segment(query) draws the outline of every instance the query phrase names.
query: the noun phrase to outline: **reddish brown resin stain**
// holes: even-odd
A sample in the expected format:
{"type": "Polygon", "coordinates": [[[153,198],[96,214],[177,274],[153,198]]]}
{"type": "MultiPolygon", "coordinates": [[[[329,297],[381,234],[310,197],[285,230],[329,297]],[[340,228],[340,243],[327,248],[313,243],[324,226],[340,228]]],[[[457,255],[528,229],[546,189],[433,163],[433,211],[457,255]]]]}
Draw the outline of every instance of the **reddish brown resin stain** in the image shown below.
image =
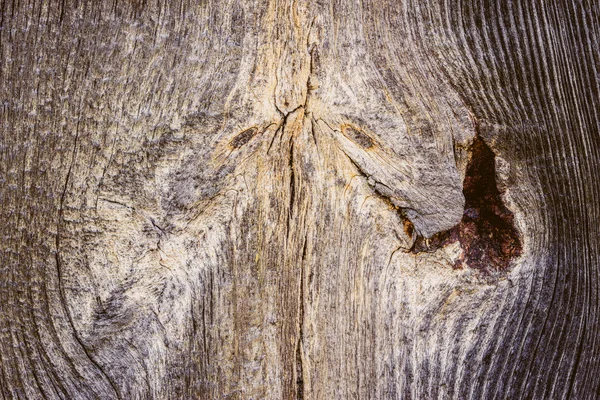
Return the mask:
{"type": "Polygon", "coordinates": [[[424,238],[418,237],[411,251],[415,253],[433,251],[448,244],[458,241],[463,251],[461,257],[453,267],[458,268],[463,268],[465,264],[470,268],[486,273],[505,271],[509,268],[512,261],[521,255],[522,249],[521,241],[514,222],[514,215],[504,204],[496,184],[495,155],[480,137],[476,137],[470,147],[471,159],[468,165],[463,186],[463,193],[465,197],[465,208],[462,220],[458,225],[447,231],[436,234],[427,242],[424,238]]]}

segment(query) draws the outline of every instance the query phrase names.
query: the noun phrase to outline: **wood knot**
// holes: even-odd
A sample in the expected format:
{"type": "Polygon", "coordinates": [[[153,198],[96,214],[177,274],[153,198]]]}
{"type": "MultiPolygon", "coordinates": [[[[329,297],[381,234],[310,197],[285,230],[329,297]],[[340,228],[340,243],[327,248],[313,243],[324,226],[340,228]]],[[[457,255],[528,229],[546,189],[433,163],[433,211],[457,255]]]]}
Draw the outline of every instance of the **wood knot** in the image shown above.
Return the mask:
{"type": "Polygon", "coordinates": [[[486,273],[508,271],[512,261],[522,255],[522,245],[520,236],[515,224],[513,213],[506,207],[502,200],[502,194],[499,190],[496,183],[495,154],[478,135],[474,140],[469,150],[471,154],[463,185],[463,192],[465,199],[465,207],[462,220],[458,225],[451,229],[437,234],[428,239],[419,236],[410,252],[417,253],[434,251],[453,242],[459,242],[463,252],[462,258],[456,262],[455,268],[462,268],[465,263],[470,268],[486,273]]]}
{"type": "Polygon", "coordinates": [[[342,133],[349,139],[361,147],[365,149],[369,149],[375,146],[375,143],[373,139],[361,130],[357,128],[350,125],[342,125],[342,133]]]}
{"type": "Polygon", "coordinates": [[[237,135],[231,140],[230,145],[233,149],[237,149],[248,143],[258,132],[258,127],[252,127],[243,131],[237,135]]]}

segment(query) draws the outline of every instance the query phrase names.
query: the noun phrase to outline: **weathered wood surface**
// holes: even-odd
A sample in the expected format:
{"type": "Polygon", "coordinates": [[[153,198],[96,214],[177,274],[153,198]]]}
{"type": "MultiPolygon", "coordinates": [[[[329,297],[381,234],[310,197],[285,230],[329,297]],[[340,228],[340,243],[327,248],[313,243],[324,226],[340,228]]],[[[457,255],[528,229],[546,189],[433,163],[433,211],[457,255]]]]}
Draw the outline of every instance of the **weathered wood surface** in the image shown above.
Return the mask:
{"type": "Polygon", "coordinates": [[[1,1],[0,86],[2,128],[0,142],[0,392],[5,399],[220,398],[389,399],[600,398],[600,353],[598,337],[599,133],[599,9],[596,1],[312,1],[203,1],[193,2],[1,1]]]}

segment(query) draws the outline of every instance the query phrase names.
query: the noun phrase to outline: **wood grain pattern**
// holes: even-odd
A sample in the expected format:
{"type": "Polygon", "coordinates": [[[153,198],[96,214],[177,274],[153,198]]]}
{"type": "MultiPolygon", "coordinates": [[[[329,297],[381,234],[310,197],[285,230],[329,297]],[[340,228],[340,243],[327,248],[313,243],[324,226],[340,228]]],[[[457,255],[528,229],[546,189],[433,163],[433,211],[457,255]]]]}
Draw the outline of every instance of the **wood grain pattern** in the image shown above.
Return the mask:
{"type": "Polygon", "coordinates": [[[332,0],[280,1],[0,1],[0,392],[4,399],[293,399],[496,399],[600,398],[598,203],[600,10],[593,0],[559,2],[459,0],[346,1],[332,0]]]}

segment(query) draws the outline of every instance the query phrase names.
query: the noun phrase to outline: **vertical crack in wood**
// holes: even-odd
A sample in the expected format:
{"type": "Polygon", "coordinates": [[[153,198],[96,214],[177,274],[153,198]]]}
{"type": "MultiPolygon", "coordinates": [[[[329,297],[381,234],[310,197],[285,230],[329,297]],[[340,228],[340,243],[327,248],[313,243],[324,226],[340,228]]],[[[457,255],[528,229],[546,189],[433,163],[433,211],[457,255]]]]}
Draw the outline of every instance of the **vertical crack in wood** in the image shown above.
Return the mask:
{"type": "Polygon", "coordinates": [[[298,328],[295,360],[296,368],[296,396],[297,400],[302,400],[304,397],[304,384],[303,373],[304,369],[302,357],[303,334],[304,320],[304,286],[305,264],[307,249],[308,234],[305,234],[301,262],[300,288],[299,289],[299,309],[298,328]]]}
{"type": "Polygon", "coordinates": [[[295,191],[295,180],[294,167],[293,162],[294,164],[294,159],[293,155],[294,149],[293,138],[290,145],[288,160],[289,164],[290,176],[290,196],[288,212],[288,217],[286,223],[286,236],[289,241],[290,235],[290,224],[293,220],[294,210],[294,203],[296,194],[295,191]]]}

